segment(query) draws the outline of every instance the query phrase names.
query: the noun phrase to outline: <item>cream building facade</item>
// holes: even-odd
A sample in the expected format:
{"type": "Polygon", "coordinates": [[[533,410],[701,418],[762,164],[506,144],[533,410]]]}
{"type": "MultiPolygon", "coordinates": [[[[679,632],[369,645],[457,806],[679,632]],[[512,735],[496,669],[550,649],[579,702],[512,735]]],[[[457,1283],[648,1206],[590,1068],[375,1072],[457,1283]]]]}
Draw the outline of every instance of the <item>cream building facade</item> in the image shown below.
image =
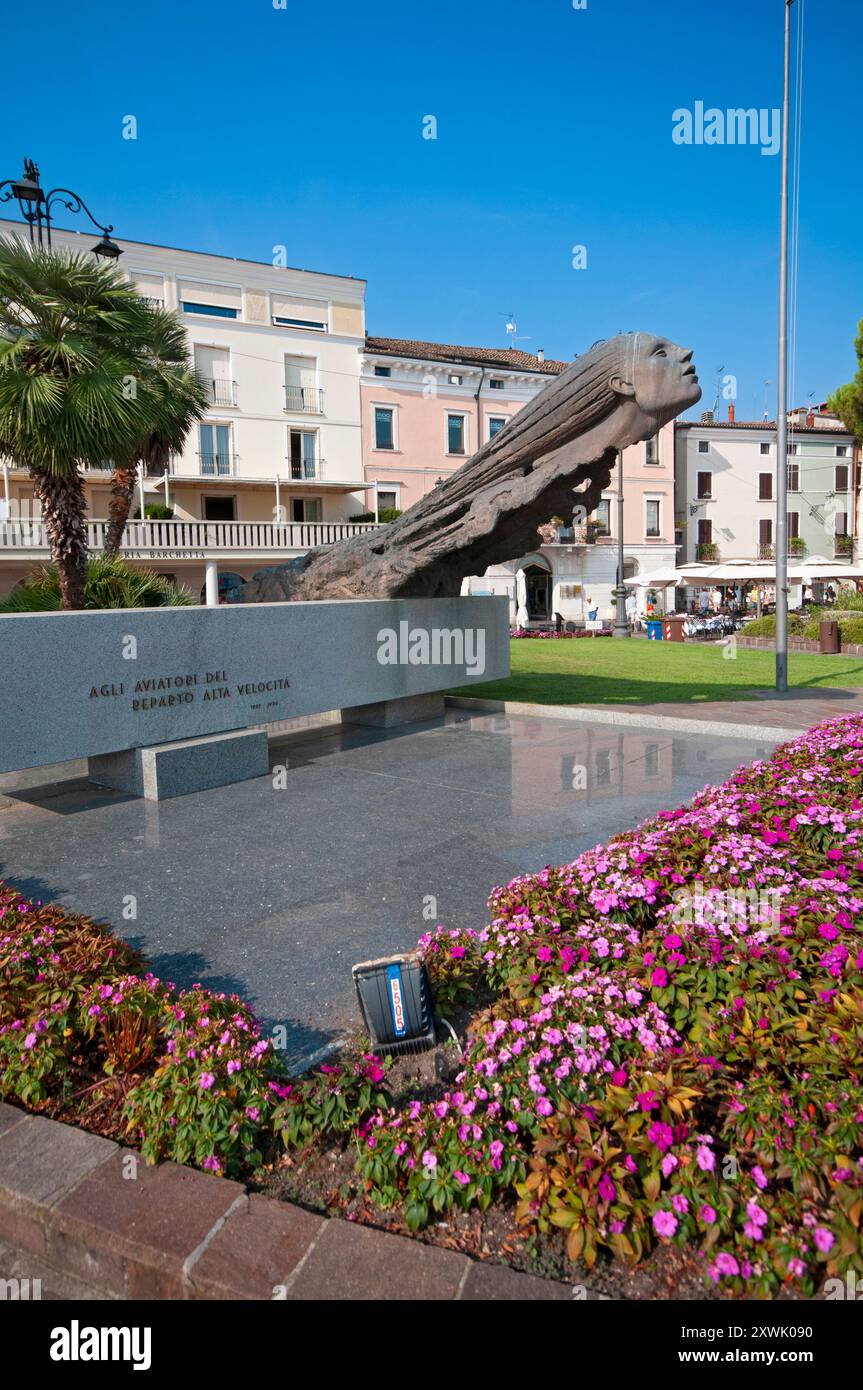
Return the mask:
{"type": "MultiPolygon", "coordinates": [[[[203,421],[193,429],[164,474],[140,478],[136,502],[170,507],[172,519],[130,521],[124,545],[125,554],[198,589],[203,585],[206,560],[217,559],[220,570],[247,579],[255,569],[367,528],[349,521],[366,510],[359,381],[365,330],[363,280],[129,241],[117,241],[123,254],[118,264],[143,295],[178,313],[186,329],[191,357],[207,385],[210,403],[203,421]]],[[[5,592],[50,553],[25,469],[6,459],[0,493],[0,592],[5,592]]],[[[86,471],[90,548],[100,548],[110,493],[110,466],[86,471]]],[[[88,251],[93,237],[54,230],[53,245],[88,251]]],[[[0,222],[0,235],[24,235],[22,223],[0,222]]]]}

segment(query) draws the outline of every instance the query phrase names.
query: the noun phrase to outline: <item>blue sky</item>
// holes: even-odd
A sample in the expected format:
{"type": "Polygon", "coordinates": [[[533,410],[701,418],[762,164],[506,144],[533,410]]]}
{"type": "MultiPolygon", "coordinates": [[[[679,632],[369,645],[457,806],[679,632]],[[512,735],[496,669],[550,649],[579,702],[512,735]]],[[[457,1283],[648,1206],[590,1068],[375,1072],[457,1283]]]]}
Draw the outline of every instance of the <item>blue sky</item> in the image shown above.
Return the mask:
{"type": "MultiPolygon", "coordinates": [[[[186,5],[158,0],[94,13],[47,0],[38,6],[15,6],[4,19],[5,73],[0,102],[0,176],[17,175],[24,153],[39,160],[47,185],[69,184],[125,237],[262,260],[284,243],[290,264],[367,278],[370,333],[486,345],[506,343],[505,317],[514,311],[523,348],[566,359],[623,328],[658,331],[694,347],[709,406],[719,366],[738,379],[738,418],[758,418],[775,398],[775,358],[779,161],[750,146],[678,146],[670,139],[676,107],[776,107],[780,104],[782,0],[588,0],[584,11],[568,0],[379,0],[375,3],[252,0],[186,5]],[[587,247],[587,269],[571,268],[574,245],[587,247]],[[437,140],[422,139],[423,116],[437,119],[437,140]],[[137,119],[137,140],[121,138],[126,115],[137,119]]],[[[852,338],[862,307],[859,79],[863,10],[858,0],[806,0],[795,402],[821,398],[854,372],[852,338]]]]}

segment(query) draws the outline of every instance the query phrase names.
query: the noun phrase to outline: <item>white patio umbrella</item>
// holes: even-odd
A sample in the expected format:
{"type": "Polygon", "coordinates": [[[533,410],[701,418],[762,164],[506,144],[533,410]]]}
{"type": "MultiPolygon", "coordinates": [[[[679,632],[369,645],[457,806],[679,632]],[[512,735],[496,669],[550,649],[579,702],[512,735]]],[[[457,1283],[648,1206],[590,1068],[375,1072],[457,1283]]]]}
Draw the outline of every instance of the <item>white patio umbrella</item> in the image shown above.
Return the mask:
{"type": "Polygon", "coordinates": [[[843,578],[863,580],[863,567],[852,563],[828,559],[822,556],[814,555],[790,567],[789,578],[797,582],[809,582],[815,579],[839,579],[843,578]]]}
{"type": "Polygon", "coordinates": [[[517,603],[516,624],[519,628],[526,628],[529,621],[527,606],[527,596],[526,575],[524,570],[520,568],[516,574],[516,599],[517,603]]]}

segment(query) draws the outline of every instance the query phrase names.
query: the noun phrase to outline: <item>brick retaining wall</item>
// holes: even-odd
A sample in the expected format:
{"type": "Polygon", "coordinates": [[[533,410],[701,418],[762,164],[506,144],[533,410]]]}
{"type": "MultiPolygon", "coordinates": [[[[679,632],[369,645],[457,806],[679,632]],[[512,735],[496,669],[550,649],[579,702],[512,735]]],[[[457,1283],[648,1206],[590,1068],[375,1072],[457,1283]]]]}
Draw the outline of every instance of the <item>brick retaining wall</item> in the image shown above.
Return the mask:
{"type": "MultiPolygon", "coordinates": [[[[503,1265],[471,1260],[464,1254],[336,1218],[329,1218],[247,1190],[242,1184],[169,1162],[147,1167],[139,1155],[107,1139],[0,1103],[0,1260],[9,1246],[17,1253],[16,1270],[25,1267],[30,1280],[57,1275],[96,1299],[247,1300],[565,1300],[603,1295],[515,1271],[503,1265]]],[[[13,1272],[0,1267],[0,1280],[13,1272]]]]}

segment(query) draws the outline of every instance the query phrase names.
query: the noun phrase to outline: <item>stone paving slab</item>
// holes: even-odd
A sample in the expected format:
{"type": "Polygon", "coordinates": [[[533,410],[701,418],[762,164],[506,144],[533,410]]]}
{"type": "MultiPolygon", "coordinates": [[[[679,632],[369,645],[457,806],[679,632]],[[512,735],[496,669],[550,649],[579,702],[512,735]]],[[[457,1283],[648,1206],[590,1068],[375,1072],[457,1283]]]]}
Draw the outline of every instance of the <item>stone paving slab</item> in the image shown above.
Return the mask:
{"type": "Polygon", "coordinates": [[[292,1300],[318,1300],[336,1297],[341,1300],[372,1301],[449,1301],[457,1298],[472,1265],[466,1256],[396,1235],[392,1235],[342,1220],[330,1220],[287,1286],[287,1297],[292,1300]]]}
{"type": "Polygon", "coordinates": [[[195,1298],[222,1299],[270,1299],[282,1297],[292,1274],[323,1231],[327,1220],[295,1206],[251,1193],[245,1206],[233,1212],[188,1272],[195,1298]]]}
{"type": "Polygon", "coordinates": [[[336,1218],[328,1218],[247,1190],[239,1183],[169,1162],[149,1168],[134,1152],[74,1128],[0,1103],[0,1280],[40,1279],[43,1297],[70,1299],[417,1301],[528,1301],[573,1299],[573,1287],[469,1259],[463,1254],[336,1218]]]}
{"type": "Polygon", "coordinates": [[[184,1270],[237,1204],[246,1204],[245,1187],[168,1161],[152,1167],[130,1150],[117,1150],[105,1163],[82,1179],[57,1206],[58,1223],[50,1248],[63,1256],[64,1268],[78,1263],[78,1252],[95,1250],[76,1271],[84,1277],[95,1278],[98,1264],[100,1282],[131,1297],[184,1298],[184,1270]]]}

